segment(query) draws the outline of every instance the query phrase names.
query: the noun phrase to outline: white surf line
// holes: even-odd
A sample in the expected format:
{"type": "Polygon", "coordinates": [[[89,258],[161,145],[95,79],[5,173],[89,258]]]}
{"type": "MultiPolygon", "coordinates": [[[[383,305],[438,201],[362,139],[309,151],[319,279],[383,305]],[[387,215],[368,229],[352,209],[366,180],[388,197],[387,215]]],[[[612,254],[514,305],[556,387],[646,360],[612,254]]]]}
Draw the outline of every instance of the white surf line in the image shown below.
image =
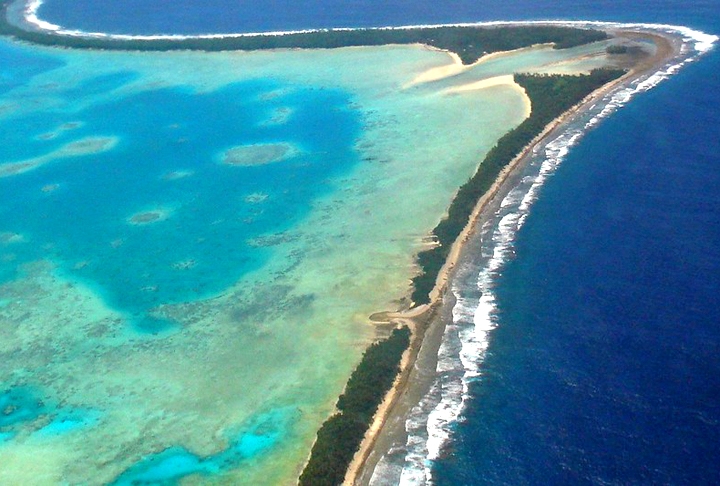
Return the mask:
{"type": "Polygon", "coordinates": [[[464,27],[476,27],[527,26],[564,26],[598,28],[614,28],[670,31],[678,33],[684,37],[695,41],[695,49],[704,53],[718,40],[718,36],[708,34],[679,25],[643,23],[622,23],[598,21],[568,20],[493,21],[437,24],[421,24],[401,26],[386,26],[366,28],[336,27],[330,28],[243,33],[204,34],[198,35],[163,34],[153,35],[110,34],[99,32],[90,32],[66,29],[61,26],[39,19],[38,12],[44,0],[29,0],[26,4],[24,10],[24,21],[28,24],[34,26],[36,30],[63,36],[112,39],[121,40],[172,40],[236,38],[266,36],[278,36],[335,31],[376,30],[409,30],[425,28],[464,27]]]}
{"type": "MultiPolygon", "coordinates": [[[[684,48],[679,55],[657,70],[610,91],[590,109],[580,127],[571,126],[537,149],[539,168],[538,173],[513,190],[503,199],[492,223],[488,222],[481,230],[493,243],[482,251],[489,251],[488,260],[479,270],[476,282],[480,296],[477,300],[463,296],[474,292],[455,286],[451,289],[457,300],[452,310],[453,318],[449,323],[438,354],[437,379],[431,390],[410,413],[406,421],[407,442],[405,459],[400,476],[400,484],[404,486],[434,484],[433,463],[441,457],[443,451],[452,440],[452,427],[460,420],[470,398],[469,384],[482,375],[482,364],[488,348],[490,334],[498,324],[495,288],[496,280],[508,260],[512,258],[514,241],[547,179],[554,173],[570,151],[588,131],[627,103],[636,95],[651,89],[678,72],[686,64],[694,61],[713,47],[718,38],[683,27],[662,25],[662,30],[682,35],[684,48]]],[[[634,30],[647,29],[655,31],[661,30],[657,24],[612,24],[625,26],[632,25],[634,30]]]]}

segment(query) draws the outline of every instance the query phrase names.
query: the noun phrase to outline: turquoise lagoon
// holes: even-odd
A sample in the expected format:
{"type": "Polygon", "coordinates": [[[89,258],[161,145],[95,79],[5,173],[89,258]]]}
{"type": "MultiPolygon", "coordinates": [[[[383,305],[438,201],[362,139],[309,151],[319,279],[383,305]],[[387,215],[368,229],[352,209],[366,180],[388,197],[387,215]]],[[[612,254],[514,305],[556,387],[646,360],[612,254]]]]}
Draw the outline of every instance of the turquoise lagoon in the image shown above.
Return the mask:
{"type": "Polygon", "coordinates": [[[329,414],[350,373],[376,332],[366,317],[375,311],[402,308],[414,270],[413,257],[446,209],[456,188],[465,181],[494,142],[528,115],[529,103],[521,88],[507,81],[482,89],[452,89],[516,71],[591,68],[605,63],[601,45],[558,52],[542,47],[494,57],[449,78],[446,72],[460,72],[450,55],[418,46],[240,53],[126,53],[37,48],[2,40],[0,46],[0,276],[0,482],[4,484],[128,484],[134,481],[290,484],[299,473],[319,426],[329,414]]]}

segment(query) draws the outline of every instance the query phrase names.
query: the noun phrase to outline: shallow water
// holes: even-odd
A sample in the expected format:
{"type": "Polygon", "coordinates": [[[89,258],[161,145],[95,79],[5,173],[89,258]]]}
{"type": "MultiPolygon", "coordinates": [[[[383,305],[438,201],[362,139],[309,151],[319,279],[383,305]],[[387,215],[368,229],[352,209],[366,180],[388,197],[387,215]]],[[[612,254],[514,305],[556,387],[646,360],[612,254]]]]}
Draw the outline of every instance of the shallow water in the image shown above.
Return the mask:
{"type": "MultiPolygon", "coordinates": [[[[373,312],[399,306],[413,272],[413,255],[446,208],[455,189],[472,174],[479,159],[507,129],[519,123],[527,113],[525,95],[512,85],[450,94],[451,81],[403,88],[424,71],[452,62],[447,54],[416,47],[244,53],[105,53],[31,48],[3,41],[0,50],[11,69],[0,102],[2,176],[0,180],[0,312],[4,421],[0,426],[0,480],[12,483],[103,482],[159,479],[214,478],[256,484],[276,484],[296,477],[319,425],[326,418],[373,331],[366,319],[373,312]],[[228,159],[252,146],[261,163],[228,164],[228,159]]],[[[498,74],[479,65],[457,82],[466,83],[498,74]]],[[[542,63],[546,52],[540,51],[522,61],[542,63]]]]}

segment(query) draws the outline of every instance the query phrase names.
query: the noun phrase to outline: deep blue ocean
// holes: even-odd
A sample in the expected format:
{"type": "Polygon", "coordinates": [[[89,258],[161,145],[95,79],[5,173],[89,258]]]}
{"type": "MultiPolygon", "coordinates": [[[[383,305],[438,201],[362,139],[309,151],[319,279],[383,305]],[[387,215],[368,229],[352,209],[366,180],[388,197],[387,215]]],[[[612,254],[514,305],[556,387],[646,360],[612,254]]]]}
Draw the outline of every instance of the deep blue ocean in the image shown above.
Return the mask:
{"type": "MultiPolygon", "coordinates": [[[[454,446],[434,466],[437,484],[720,484],[720,170],[720,53],[715,50],[652,90],[638,96],[584,137],[545,185],[515,243],[516,257],[504,267],[497,289],[499,313],[479,379],[471,385],[472,399],[453,435],[454,446]]],[[[630,2],[549,0],[477,1],[280,1],[231,2],[226,0],[141,1],[137,0],[49,0],[40,10],[42,18],[69,28],[122,33],[211,33],[327,27],[550,18],[650,22],[684,25],[713,34],[720,34],[720,2],[675,0],[630,2]]]]}

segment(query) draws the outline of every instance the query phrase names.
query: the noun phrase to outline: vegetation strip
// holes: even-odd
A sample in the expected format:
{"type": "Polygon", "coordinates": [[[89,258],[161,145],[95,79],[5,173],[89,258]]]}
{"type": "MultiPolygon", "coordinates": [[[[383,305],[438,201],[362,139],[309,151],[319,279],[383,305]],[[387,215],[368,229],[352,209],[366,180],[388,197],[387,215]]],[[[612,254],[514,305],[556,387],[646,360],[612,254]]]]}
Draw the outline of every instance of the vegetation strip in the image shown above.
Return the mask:
{"type": "Polygon", "coordinates": [[[421,271],[413,280],[413,289],[412,300],[417,306],[431,302],[429,295],[435,285],[438,275],[448,256],[452,245],[466,226],[477,202],[490,188],[502,170],[543,130],[545,126],[575,105],[599,87],[625,74],[623,70],[595,69],[588,75],[538,75],[516,74],[513,79],[524,88],[531,101],[532,108],[531,115],[517,127],[504,135],[490,151],[473,176],[461,186],[451,204],[447,215],[435,228],[432,233],[437,241],[437,245],[418,254],[417,261],[421,271]]]}
{"type": "Polygon", "coordinates": [[[344,392],[339,398],[336,406],[338,411],[324,423],[319,431],[308,463],[299,479],[299,484],[305,486],[334,486],[342,483],[347,469],[355,453],[358,449],[379,405],[392,386],[400,370],[401,359],[410,342],[410,331],[408,327],[394,329],[388,339],[372,344],[364,353],[360,363],[351,376],[344,392]]]}
{"type": "MultiPolygon", "coordinates": [[[[539,75],[515,74],[515,81],[526,90],[532,105],[531,115],[517,127],[503,136],[488,154],[474,175],[459,190],[451,205],[447,215],[432,232],[438,240],[438,246],[420,253],[417,258],[423,272],[413,279],[414,287],[413,300],[416,304],[429,303],[429,293],[434,288],[439,271],[446,260],[452,245],[467,224],[476,204],[489,189],[504,168],[550,123],[598,88],[626,73],[622,70],[598,69],[587,75],[539,75]]],[[[394,330],[389,338],[374,344],[365,352],[359,365],[353,373],[337,403],[337,412],[324,423],[319,431],[308,462],[299,479],[300,486],[334,486],[342,484],[349,466],[360,445],[377,409],[399,373],[401,359],[410,342],[410,329],[405,327],[394,330]]]]}

